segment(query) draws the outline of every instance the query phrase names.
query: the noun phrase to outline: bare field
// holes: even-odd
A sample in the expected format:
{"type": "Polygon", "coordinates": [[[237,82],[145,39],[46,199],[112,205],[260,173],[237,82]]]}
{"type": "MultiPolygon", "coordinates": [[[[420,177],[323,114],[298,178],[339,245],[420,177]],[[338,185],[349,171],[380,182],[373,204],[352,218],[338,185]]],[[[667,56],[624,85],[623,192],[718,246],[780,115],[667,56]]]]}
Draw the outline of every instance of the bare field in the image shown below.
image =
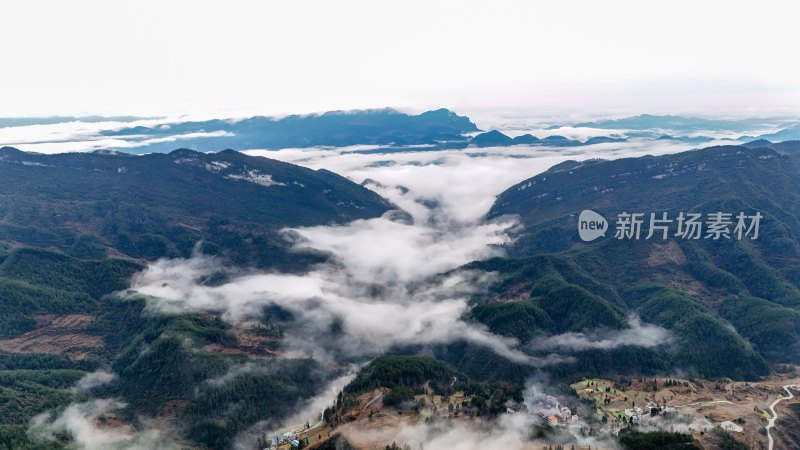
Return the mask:
{"type": "Polygon", "coordinates": [[[50,315],[42,315],[35,318],[38,324],[37,328],[18,337],[0,340],[0,350],[11,353],[28,353],[63,354],[74,360],[82,360],[89,356],[92,350],[103,347],[104,342],[102,337],[81,332],[93,321],[93,316],[82,314],[69,314],[60,316],[50,315]]]}

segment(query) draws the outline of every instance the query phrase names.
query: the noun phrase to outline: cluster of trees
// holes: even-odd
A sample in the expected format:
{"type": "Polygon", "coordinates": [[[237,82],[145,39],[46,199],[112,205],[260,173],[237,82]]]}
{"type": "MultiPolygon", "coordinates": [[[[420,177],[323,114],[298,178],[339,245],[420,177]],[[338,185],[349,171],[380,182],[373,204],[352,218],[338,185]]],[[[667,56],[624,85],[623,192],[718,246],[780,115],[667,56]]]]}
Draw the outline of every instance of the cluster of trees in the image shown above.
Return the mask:
{"type": "Polygon", "coordinates": [[[386,445],[385,450],[412,450],[411,446],[407,444],[406,444],[402,446],[398,445],[396,442],[392,442],[392,444],[388,445],[386,445]]]}
{"type": "Polygon", "coordinates": [[[377,358],[361,370],[354,380],[344,388],[345,393],[356,394],[365,392],[378,387],[394,388],[400,386],[410,389],[430,381],[432,387],[440,386],[453,381],[454,374],[451,368],[445,363],[431,357],[423,356],[390,355],[377,358]]]}
{"type": "Polygon", "coordinates": [[[479,415],[483,415],[494,416],[505,412],[510,405],[522,404],[523,400],[523,396],[520,388],[509,383],[500,383],[496,382],[486,383],[480,383],[470,382],[465,386],[464,391],[465,395],[472,397],[468,406],[472,411],[469,412],[479,415]]]}
{"type": "Polygon", "coordinates": [[[69,391],[70,387],[86,373],[76,370],[14,370],[12,371],[0,371],[0,417],[3,424],[26,425],[31,417],[44,411],[66,405],[81,397],[69,391]]]}
{"type": "Polygon", "coordinates": [[[387,406],[399,406],[412,403],[416,395],[425,393],[422,385],[427,385],[434,394],[446,397],[457,391],[462,391],[471,399],[458,407],[469,414],[482,415],[495,415],[505,412],[509,405],[523,402],[522,391],[520,385],[507,382],[479,382],[470,380],[463,375],[457,376],[446,363],[427,356],[390,355],[377,358],[364,368],[354,380],[347,386],[337,402],[337,407],[332,410],[329,415],[334,418],[338,410],[347,411],[348,407],[354,405],[353,400],[356,395],[380,387],[386,387],[392,389],[383,397],[383,404],[387,406]]]}
{"type": "Polygon", "coordinates": [[[400,406],[405,403],[413,401],[415,396],[413,392],[408,388],[402,385],[397,385],[383,397],[383,404],[387,406],[394,407],[400,406]]]}
{"type": "Polygon", "coordinates": [[[28,354],[0,354],[0,410],[0,449],[11,450],[59,450],[65,447],[56,442],[39,442],[32,440],[28,432],[30,418],[45,411],[63,407],[75,401],[83,401],[85,396],[71,392],[69,388],[89,370],[93,370],[94,366],[85,362],[74,362],[63,356],[28,354]]]}
{"type": "Polygon", "coordinates": [[[714,436],[718,441],[717,444],[717,448],[720,450],[749,450],[750,448],[748,445],[738,440],[730,433],[724,430],[716,428],[712,432],[714,436]]]}
{"type": "Polygon", "coordinates": [[[661,431],[642,432],[632,428],[626,428],[621,430],[618,436],[620,444],[627,450],[647,450],[651,449],[674,450],[701,450],[691,435],[677,432],[661,431]]]}
{"type": "Polygon", "coordinates": [[[0,424],[0,450],[65,450],[68,448],[59,442],[52,441],[46,442],[39,442],[32,440],[28,432],[28,425],[18,425],[0,424]]]}
{"type": "Polygon", "coordinates": [[[317,367],[316,363],[311,360],[300,360],[271,364],[260,369],[255,368],[220,384],[208,385],[199,390],[199,394],[192,398],[181,420],[195,441],[211,448],[231,448],[235,436],[266,417],[277,418],[286,416],[303,399],[312,397],[321,381],[311,376],[317,367]]]}

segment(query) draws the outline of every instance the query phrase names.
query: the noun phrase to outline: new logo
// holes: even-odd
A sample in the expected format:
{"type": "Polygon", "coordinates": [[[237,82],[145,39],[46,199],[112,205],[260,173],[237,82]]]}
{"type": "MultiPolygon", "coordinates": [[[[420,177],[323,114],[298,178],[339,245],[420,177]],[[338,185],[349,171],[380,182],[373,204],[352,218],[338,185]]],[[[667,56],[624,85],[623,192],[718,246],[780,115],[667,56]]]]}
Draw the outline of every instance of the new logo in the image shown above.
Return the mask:
{"type": "Polygon", "coordinates": [[[608,223],[604,217],[597,213],[591,210],[584,210],[579,214],[578,225],[579,237],[585,242],[589,242],[604,236],[608,228],[608,223]]]}

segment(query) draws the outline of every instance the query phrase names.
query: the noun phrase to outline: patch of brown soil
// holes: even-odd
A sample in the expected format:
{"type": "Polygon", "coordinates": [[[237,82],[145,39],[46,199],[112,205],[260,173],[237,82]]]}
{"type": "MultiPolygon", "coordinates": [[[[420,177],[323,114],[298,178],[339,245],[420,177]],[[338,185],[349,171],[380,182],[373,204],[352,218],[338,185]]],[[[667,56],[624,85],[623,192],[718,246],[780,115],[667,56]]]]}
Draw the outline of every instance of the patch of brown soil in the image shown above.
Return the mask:
{"type": "Polygon", "coordinates": [[[530,298],[531,283],[519,283],[519,284],[506,288],[503,292],[499,294],[497,298],[493,301],[504,302],[509,302],[524,301],[530,298]]]}
{"type": "Polygon", "coordinates": [[[172,423],[175,423],[185,410],[189,402],[185,399],[175,399],[166,401],[161,410],[157,413],[156,418],[162,420],[172,423]]]}
{"type": "Polygon", "coordinates": [[[85,314],[70,314],[61,316],[53,315],[40,315],[33,317],[39,327],[48,327],[52,329],[82,329],[89,325],[93,320],[93,316],[85,314]]]}
{"type": "Polygon", "coordinates": [[[63,354],[74,360],[81,360],[86,358],[91,354],[91,350],[102,347],[104,342],[102,337],[80,332],[93,321],[93,316],[82,314],[58,315],[43,315],[35,317],[38,327],[31,331],[14,338],[0,340],[0,351],[12,353],[28,353],[63,354]]]}
{"type": "Polygon", "coordinates": [[[255,332],[253,328],[247,326],[235,325],[232,330],[236,338],[236,345],[211,344],[205,345],[202,349],[207,351],[226,354],[237,354],[253,356],[276,356],[280,354],[277,350],[279,338],[261,335],[255,332]]]}
{"type": "Polygon", "coordinates": [[[654,243],[650,245],[650,252],[646,261],[647,267],[656,267],[668,264],[684,265],[686,261],[686,257],[679,245],[673,241],[669,241],[664,244],[658,244],[654,243]]]}

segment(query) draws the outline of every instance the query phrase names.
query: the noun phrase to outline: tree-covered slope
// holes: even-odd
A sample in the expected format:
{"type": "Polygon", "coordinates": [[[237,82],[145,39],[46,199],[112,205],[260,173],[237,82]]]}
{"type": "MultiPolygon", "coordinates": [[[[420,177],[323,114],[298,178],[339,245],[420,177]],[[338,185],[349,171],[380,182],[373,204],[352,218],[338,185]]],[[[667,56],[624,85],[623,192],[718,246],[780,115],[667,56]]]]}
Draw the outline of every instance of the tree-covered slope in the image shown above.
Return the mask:
{"type": "Polygon", "coordinates": [[[185,150],[141,156],[108,153],[43,155],[20,152],[11,148],[2,148],[0,154],[0,240],[42,247],[55,247],[79,257],[94,259],[105,257],[108,250],[136,258],[150,259],[165,256],[186,256],[199,239],[206,240],[209,252],[227,252],[240,260],[268,265],[268,259],[279,260],[281,243],[274,232],[284,227],[323,225],[379,216],[391,206],[375,193],[327,170],[313,170],[269,159],[249,156],[234,151],[206,154],[185,150]]]}
{"type": "MultiPolygon", "coordinates": [[[[674,339],[648,351],[656,357],[630,361],[638,372],[666,367],[683,369],[702,376],[752,378],[767,372],[768,362],[800,362],[800,275],[800,174],[793,158],[771,149],[727,146],[664,156],[562,163],[501,193],[488,216],[517,215],[524,227],[508,250],[509,257],[475,264],[477,268],[499,272],[500,277],[487,298],[473,310],[473,317],[498,332],[525,340],[565,330],[555,325],[547,306],[563,315],[576,307],[579,312],[566,323],[578,323],[577,328],[591,329],[593,324],[580,322],[601,317],[595,307],[578,306],[564,295],[542,296],[541,286],[571,286],[603,299],[622,313],[636,313],[643,321],[667,328],[674,339]],[[675,236],[676,222],[670,224],[668,239],[646,239],[650,212],[674,218],[682,211],[706,214],[718,212],[762,214],[758,239],[685,239],[675,236]],[[605,237],[583,243],[578,235],[578,214],[586,209],[601,213],[609,222],[605,237]],[[637,239],[615,239],[617,215],[624,212],[646,214],[641,237],[637,239]]],[[[617,369],[625,364],[625,358],[614,356],[617,369]]],[[[582,368],[594,364],[584,357],[582,368]]]]}

